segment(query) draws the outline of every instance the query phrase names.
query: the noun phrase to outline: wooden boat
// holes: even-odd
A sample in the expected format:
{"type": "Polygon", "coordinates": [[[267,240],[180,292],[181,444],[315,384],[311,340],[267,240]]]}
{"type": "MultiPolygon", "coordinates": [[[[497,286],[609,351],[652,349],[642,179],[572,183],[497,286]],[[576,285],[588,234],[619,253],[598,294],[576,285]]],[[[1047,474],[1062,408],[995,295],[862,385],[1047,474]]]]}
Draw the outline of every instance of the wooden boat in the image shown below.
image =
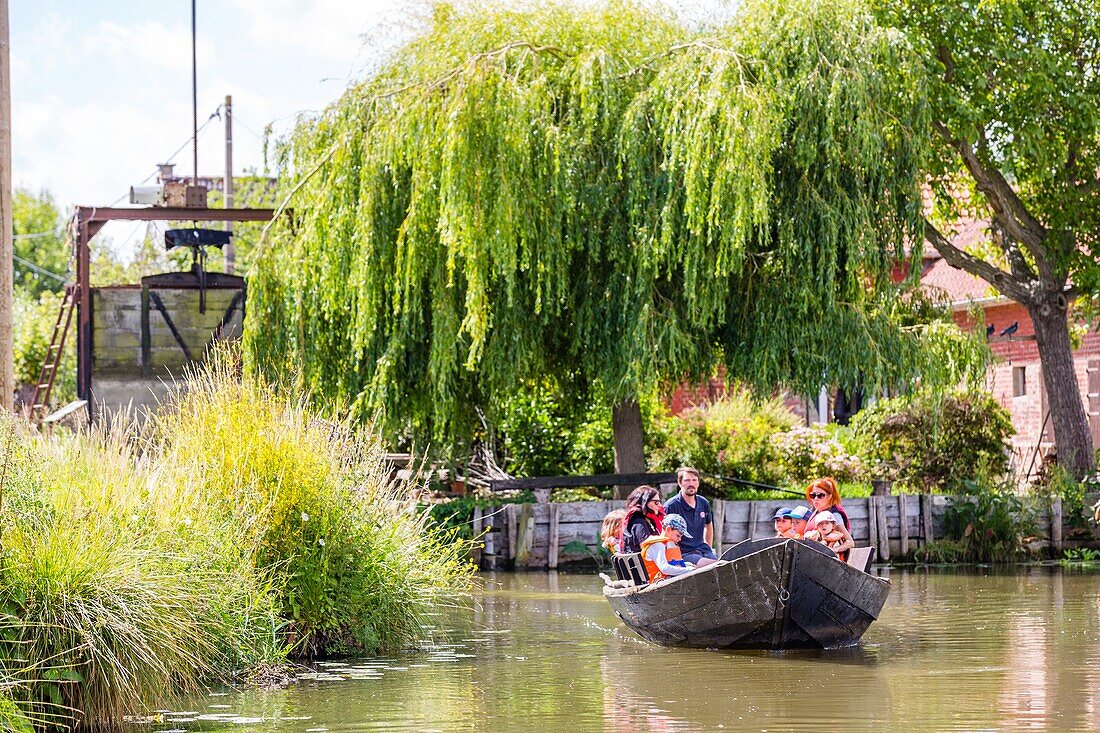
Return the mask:
{"type": "Polygon", "coordinates": [[[826,648],[854,644],[878,616],[889,593],[889,581],[837,560],[832,551],[817,543],[778,538],[745,541],[729,549],[716,564],[655,584],[604,588],[604,594],[618,617],[638,635],[658,645],[703,648],[755,648],[759,649],[826,648]]]}

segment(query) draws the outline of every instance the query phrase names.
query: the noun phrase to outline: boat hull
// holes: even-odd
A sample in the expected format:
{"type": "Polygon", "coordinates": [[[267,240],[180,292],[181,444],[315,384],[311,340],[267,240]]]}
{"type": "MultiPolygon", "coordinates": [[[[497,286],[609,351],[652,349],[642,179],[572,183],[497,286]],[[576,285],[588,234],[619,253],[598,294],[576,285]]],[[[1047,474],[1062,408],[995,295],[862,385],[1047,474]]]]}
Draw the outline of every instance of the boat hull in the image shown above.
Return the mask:
{"type": "Polygon", "coordinates": [[[854,644],[877,617],[889,593],[889,582],[853,568],[808,543],[791,540],[761,540],[737,546],[718,563],[661,583],[637,588],[604,588],[604,594],[618,617],[638,635],[658,645],[683,647],[780,649],[833,647],[854,644]]]}

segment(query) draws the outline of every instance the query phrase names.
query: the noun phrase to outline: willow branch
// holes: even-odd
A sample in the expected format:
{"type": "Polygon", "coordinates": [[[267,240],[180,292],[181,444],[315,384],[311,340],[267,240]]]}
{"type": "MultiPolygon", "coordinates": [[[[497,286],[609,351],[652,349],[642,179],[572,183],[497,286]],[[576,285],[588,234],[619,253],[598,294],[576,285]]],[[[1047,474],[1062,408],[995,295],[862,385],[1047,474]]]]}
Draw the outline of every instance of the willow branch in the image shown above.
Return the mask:
{"type": "Polygon", "coordinates": [[[468,68],[475,66],[482,61],[503,55],[512,50],[522,48],[536,54],[543,53],[549,53],[560,59],[566,58],[570,55],[557,46],[538,46],[526,41],[515,41],[493,50],[473,55],[461,64],[433,80],[415,82],[394,90],[373,97],[372,102],[396,96],[408,91],[419,88],[429,91],[443,86],[468,68]]]}

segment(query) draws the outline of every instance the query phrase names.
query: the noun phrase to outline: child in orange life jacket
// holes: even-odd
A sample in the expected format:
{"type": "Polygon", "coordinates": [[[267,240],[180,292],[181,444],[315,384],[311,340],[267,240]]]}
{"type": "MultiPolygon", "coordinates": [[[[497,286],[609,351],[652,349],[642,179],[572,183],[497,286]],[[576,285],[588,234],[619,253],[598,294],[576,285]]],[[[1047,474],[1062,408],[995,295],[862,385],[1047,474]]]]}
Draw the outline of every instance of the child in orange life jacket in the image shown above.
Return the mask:
{"type": "Polygon", "coordinates": [[[689,572],[695,568],[684,562],[678,543],[685,537],[692,538],[687,529],[687,524],[684,518],[677,514],[669,514],[664,517],[662,532],[643,541],[641,551],[645,567],[652,583],[689,572]]]}
{"type": "Polygon", "coordinates": [[[816,515],[816,528],[805,533],[805,539],[821,542],[834,551],[841,560],[846,559],[847,551],[855,546],[850,534],[837,521],[832,512],[824,511],[816,515]]]}

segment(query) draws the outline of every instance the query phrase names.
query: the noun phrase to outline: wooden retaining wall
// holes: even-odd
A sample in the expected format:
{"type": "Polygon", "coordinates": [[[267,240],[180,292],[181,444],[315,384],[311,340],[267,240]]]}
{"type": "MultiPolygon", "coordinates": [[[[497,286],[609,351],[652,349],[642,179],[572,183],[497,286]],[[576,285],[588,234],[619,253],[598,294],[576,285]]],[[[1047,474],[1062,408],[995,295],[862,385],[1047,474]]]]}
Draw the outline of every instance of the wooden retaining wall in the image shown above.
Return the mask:
{"type": "MultiPolygon", "coordinates": [[[[474,517],[475,534],[484,536],[478,559],[482,568],[556,568],[559,564],[589,559],[597,550],[602,519],[610,511],[625,505],[622,501],[511,504],[489,510],[476,509],[474,517]],[[587,551],[566,547],[575,541],[583,542],[587,551]]],[[[843,505],[852,523],[852,533],[857,546],[875,546],[880,561],[895,559],[931,540],[944,537],[944,514],[951,497],[926,494],[845,499],[843,505]]],[[[773,536],[772,515],[778,507],[788,503],[775,500],[757,501],[735,501],[711,500],[715,523],[715,545],[718,552],[742,540],[773,536]]],[[[1061,550],[1064,521],[1059,500],[1037,518],[1038,537],[1061,550]]]]}

